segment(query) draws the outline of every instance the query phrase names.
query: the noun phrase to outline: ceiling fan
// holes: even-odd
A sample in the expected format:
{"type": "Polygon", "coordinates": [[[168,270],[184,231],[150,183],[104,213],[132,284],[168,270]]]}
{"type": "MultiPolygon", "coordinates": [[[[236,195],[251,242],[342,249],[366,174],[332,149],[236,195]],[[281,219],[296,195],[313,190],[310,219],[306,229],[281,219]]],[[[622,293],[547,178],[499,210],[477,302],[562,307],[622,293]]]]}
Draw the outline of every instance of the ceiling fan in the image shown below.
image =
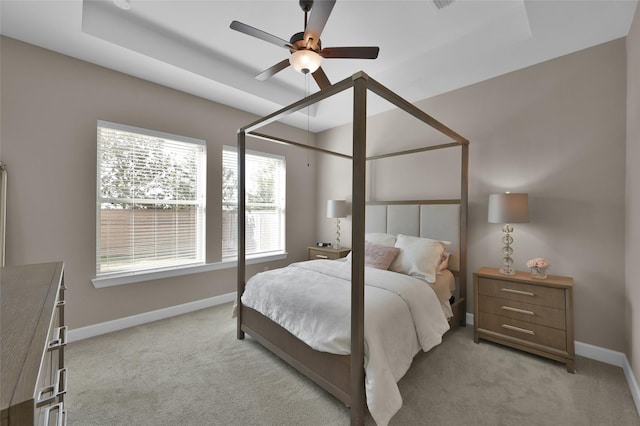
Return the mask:
{"type": "Polygon", "coordinates": [[[321,90],[331,85],[320,65],[323,58],[330,59],[336,58],[343,59],[376,59],[379,52],[379,47],[330,47],[322,48],[320,36],[335,4],[335,0],[299,0],[300,7],[304,12],[305,31],[294,34],[288,41],[248,25],[235,20],[231,23],[230,28],[287,49],[291,52],[290,57],[278,63],[258,74],[255,78],[259,80],[266,80],[291,65],[295,70],[304,74],[311,73],[321,90]],[[308,13],[312,11],[310,15],[307,22],[308,13]]]}

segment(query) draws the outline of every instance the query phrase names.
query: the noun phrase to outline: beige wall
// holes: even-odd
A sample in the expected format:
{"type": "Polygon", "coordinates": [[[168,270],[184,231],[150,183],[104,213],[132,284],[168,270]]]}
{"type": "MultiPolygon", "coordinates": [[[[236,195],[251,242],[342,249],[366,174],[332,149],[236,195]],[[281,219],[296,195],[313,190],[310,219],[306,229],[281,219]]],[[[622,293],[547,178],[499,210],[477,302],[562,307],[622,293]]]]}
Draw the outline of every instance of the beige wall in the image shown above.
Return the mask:
{"type": "MultiPolygon", "coordinates": [[[[639,177],[627,167],[627,229],[625,233],[625,102],[637,118],[638,82],[630,81],[627,97],[625,56],[629,53],[629,69],[638,69],[638,19],[636,15],[627,50],[621,39],[423,101],[417,104],[470,140],[469,270],[500,263],[500,226],[485,223],[488,194],[505,190],[529,192],[531,223],[515,225],[514,258],[519,269],[530,256],[545,256],[552,262],[551,273],[575,277],[576,340],[616,350],[628,349],[635,372],[640,370],[638,342],[632,338],[638,315],[633,313],[633,298],[638,299],[638,287],[632,280],[632,261],[628,261],[626,323],[625,318],[625,274],[619,251],[626,236],[628,256],[638,253],[638,224],[629,218],[638,216],[637,200],[631,199],[639,177]]],[[[104,119],[208,140],[207,261],[216,262],[220,255],[220,149],[223,144],[235,144],[237,128],[257,118],[252,115],[3,37],[1,41],[1,157],[9,169],[7,264],[18,264],[62,260],[66,261],[70,327],[75,328],[230,292],[235,288],[235,269],[96,290],[90,283],[95,271],[95,121],[104,119]]],[[[318,239],[332,241],[335,228],[321,213],[328,198],[350,198],[350,172],[346,161],[320,155],[316,158],[303,151],[256,143],[252,148],[274,150],[287,156],[289,212],[287,231],[288,261],[304,259],[306,245],[318,239]],[[306,219],[318,216],[316,231],[307,226],[306,219]],[[316,169],[322,170],[315,194],[316,169]]],[[[443,197],[457,190],[457,152],[432,156],[424,154],[375,166],[368,190],[377,199],[443,197]]],[[[370,154],[395,150],[408,139],[407,147],[432,136],[422,134],[414,123],[391,111],[369,120],[370,154]]],[[[324,146],[336,145],[351,133],[346,125],[323,133],[317,140],[324,146]]],[[[638,151],[638,130],[630,120],[626,148],[638,151]]],[[[279,125],[280,136],[306,141],[305,132],[279,125]]],[[[349,244],[350,223],[343,223],[343,243],[349,244]]]]}
{"type": "Polygon", "coordinates": [[[625,316],[627,345],[626,352],[637,381],[640,382],[640,280],[636,263],[640,257],[640,169],[637,163],[640,158],[640,32],[640,6],[637,6],[635,16],[627,40],[627,132],[626,147],[627,151],[626,184],[626,242],[625,246],[626,260],[626,295],[625,316]]]}
{"type": "MultiPolygon", "coordinates": [[[[619,351],[625,348],[624,317],[625,285],[624,258],[621,254],[624,240],[626,83],[625,39],[621,39],[479,83],[417,103],[421,108],[470,140],[469,239],[469,284],[472,271],[482,266],[499,266],[501,261],[500,225],[487,223],[488,194],[510,190],[530,193],[530,223],[515,225],[514,259],[517,269],[526,270],[526,259],[541,255],[550,261],[552,274],[574,276],[576,340],[619,351]]],[[[413,158],[403,158],[375,168],[369,190],[376,199],[439,198],[449,192],[456,196],[459,183],[458,152],[421,154],[413,158]]],[[[407,136],[413,145],[420,140],[435,140],[413,121],[403,119],[395,110],[368,120],[369,153],[378,154],[403,145],[407,136]]],[[[350,170],[337,160],[320,157],[318,166],[329,176],[319,181],[318,204],[333,196],[350,197],[350,170]]],[[[318,146],[334,145],[350,137],[350,126],[344,126],[318,135],[318,146]]],[[[333,229],[328,219],[318,218],[319,238],[330,239],[333,229]]],[[[469,297],[468,310],[472,311],[472,301],[469,297]]]]}
{"type": "MultiPolygon", "coordinates": [[[[142,283],[99,289],[94,288],[89,280],[95,276],[96,120],[100,119],[207,140],[207,262],[219,262],[221,250],[221,150],[223,144],[236,145],[237,128],[257,120],[256,116],[11,39],[3,37],[1,41],[1,158],[8,166],[7,265],[65,260],[69,327],[75,328],[211,297],[235,291],[236,269],[230,269],[142,283]]],[[[247,142],[249,148],[266,150],[285,155],[287,163],[287,209],[297,212],[287,217],[287,247],[290,261],[305,259],[307,245],[315,241],[315,234],[308,223],[315,218],[316,210],[312,188],[315,184],[315,163],[306,151],[252,140],[247,142]]],[[[281,137],[306,141],[307,133],[284,125],[275,125],[281,137]]],[[[263,269],[267,264],[251,267],[250,272],[263,269]]],[[[282,261],[267,266],[273,267],[286,263],[282,261]]]]}

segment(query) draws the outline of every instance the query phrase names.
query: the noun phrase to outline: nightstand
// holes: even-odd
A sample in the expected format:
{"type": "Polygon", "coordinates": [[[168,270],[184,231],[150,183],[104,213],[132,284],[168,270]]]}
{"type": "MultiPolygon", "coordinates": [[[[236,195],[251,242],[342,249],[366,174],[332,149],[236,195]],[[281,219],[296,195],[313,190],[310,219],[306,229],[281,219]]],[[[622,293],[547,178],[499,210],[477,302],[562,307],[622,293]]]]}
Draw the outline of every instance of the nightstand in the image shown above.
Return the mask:
{"type": "Polygon", "coordinates": [[[573,278],[549,275],[546,279],[532,279],[529,272],[518,272],[514,275],[506,275],[499,273],[497,269],[484,267],[473,273],[474,293],[474,340],[477,344],[481,338],[565,363],[568,372],[575,373],[574,327],[573,318],[573,278]]]}
{"type": "Polygon", "coordinates": [[[321,259],[328,259],[333,260],[341,258],[346,257],[351,250],[350,248],[342,247],[338,249],[335,249],[331,247],[308,246],[308,260],[321,259]]]}

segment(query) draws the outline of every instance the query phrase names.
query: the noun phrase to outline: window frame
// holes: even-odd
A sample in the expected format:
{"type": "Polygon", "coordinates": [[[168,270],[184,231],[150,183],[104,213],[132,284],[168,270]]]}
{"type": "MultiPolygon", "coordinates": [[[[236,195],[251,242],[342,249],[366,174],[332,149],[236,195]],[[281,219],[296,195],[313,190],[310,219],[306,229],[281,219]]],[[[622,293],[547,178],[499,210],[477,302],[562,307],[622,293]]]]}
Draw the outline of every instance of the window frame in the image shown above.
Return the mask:
{"type": "MultiPolygon", "coordinates": [[[[95,287],[123,284],[129,282],[137,282],[142,280],[133,277],[173,276],[178,272],[206,265],[206,221],[207,145],[205,140],[195,138],[102,120],[97,120],[96,133],[96,228],[95,269],[96,277],[92,281],[95,287]],[[186,204],[196,206],[195,218],[196,243],[194,247],[195,259],[191,262],[177,262],[172,264],[158,265],[151,267],[139,267],[113,272],[100,272],[101,240],[101,204],[114,198],[102,198],[102,160],[101,155],[100,128],[137,134],[145,137],[162,139],[175,143],[193,144],[198,147],[197,169],[196,199],[186,204]]],[[[169,201],[158,199],[163,204],[177,205],[185,203],[182,201],[169,201]]]]}
{"type": "MultiPolygon", "coordinates": [[[[256,252],[247,250],[246,255],[247,259],[274,258],[286,258],[286,188],[287,184],[286,171],[286,157],[283,155],[254,150],[246,150],[246,158],[253,156],[277,160],[281,163],[278,172],[282,175],[277,178],[280,182],[275,197],[278,198],[273,205],[278,210],[279,220],[279,239],[281,243],[277,249],[256,252]]],[[[229,250],[225,250],[224,215],[224,206],[230,204],[224,200],[224,185],[225,162],[224,158],[225,152],[232,152],[237,159],[238,150],[237,146],[223,145],[222,150],[222,179],[221,198],[222,222],[221,226],[223,230],[221,238],[221,254],[222,262],[236,261],[238,257],[237,250],[237,221],[232,228],[233,232],[230,232],[236,247],[235,253],[231,255],[224,253],[229,250]]],[[[236,178],[234,193],[235,191],[235,206],[237,210],[237,197],[238,187],[236,178]]],[[[235,169],[237,179],[237,162],[235,169]]],[[[251,184],[247,182],[247,188],[251,184]]],[[[250,205],[247,200],[247,207],[250,205]]]]}

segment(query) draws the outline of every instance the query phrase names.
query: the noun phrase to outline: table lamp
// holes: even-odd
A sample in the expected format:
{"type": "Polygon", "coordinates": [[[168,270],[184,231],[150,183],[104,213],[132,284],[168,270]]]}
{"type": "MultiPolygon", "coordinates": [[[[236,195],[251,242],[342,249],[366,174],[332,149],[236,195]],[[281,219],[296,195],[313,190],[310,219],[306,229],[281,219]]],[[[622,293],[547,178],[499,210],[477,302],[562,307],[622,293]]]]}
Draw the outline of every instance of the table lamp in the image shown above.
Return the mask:
{"type": "Polygon", "coordinates": [[[336,218],[336,237],[333,246],[334,249],[340,249],[340,218],[345,218],[347,215],[347,207],[346,200],[328,200],[327,205],[327,218],[336,218]]]}
{"type": "Polygon", "coordinates": [[[502,194],[490,194],[488,210],[488,223],[501,223],[505,225],[502,228],[503,234],[502,241],[504,245],[502,252],[503,256],[502,265],[499,272],[506,275],[513,275],[516,273],[512,265],[514,260],[510,257],[513,253],[511,246],[513,239],[511,234],[514,230],[510,223],[525,223],[529,222],[528,211],[528,194],[524,193],[511,193],[507,192],[502,194]]]}

